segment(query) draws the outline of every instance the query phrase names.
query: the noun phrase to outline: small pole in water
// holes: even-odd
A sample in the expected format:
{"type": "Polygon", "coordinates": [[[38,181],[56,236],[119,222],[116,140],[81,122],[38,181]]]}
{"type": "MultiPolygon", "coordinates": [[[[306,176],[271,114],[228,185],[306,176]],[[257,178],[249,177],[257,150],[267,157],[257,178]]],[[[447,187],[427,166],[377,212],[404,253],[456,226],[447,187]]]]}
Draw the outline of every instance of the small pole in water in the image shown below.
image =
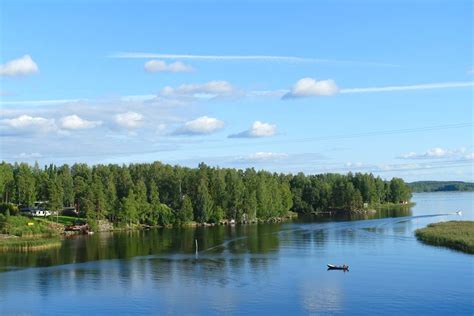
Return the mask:
{"type": "Polygon", "coordinates": [[[195,246],[196,250],[195,255],[197,259],[198,253],[198,242],[196,238],[195,241],[195,246]]]}

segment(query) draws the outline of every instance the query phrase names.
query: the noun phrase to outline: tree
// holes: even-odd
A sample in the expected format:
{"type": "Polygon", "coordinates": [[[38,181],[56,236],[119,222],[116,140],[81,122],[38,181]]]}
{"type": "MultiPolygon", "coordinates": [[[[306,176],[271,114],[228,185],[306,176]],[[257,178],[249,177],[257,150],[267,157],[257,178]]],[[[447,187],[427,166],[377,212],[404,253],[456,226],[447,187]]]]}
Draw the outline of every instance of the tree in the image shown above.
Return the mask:
{"type": "MultiPolygon", "coordinates": [[[[0,166],[0,201],[17,203],[23,206],[31,206],[36,199],[49,200],[51,208],[58,209],[62,206],[76,205],[81,215],[95,221],[99,219],[107,218],[112,221],[133,224],[166,225],[173,223],[183,223],[194,220],[201,222],[217,222],[222,219],[251,220],[285,216],[289,210],[300,213],[321,212],[331,209],[356,210],[362,208],[363,203],[380,203],[408,201],[411,196],[410,190],[403,180],[397,178],[387,181],[369,174],[358,173],[345,175],[335,174],[306,175],[302,173],[295,175],[285,175],[261,171],[257,172],[251,168],[244,170],[214,168],[201,163],[198,168],[193,168],[165,165],[158,162],[150,164],[110,165],[97,165],[91,167],[85,164],[74,164],[70,169],[68,165],[59,166],[49,165],[41,169],[37,163],[32,167],[24,163],[11,165],[3,162],[0,166]]],[[[5,204],[2,209],[9,209],[5,204]]]]}
{"type": "Polygon", "coordinates": [[[409,188],[402,179],[398,178],[393,178],[390,182],[390,196],[391,202],[396,203],[407,201],[411,198],[411,192],[409,188]]]}
{"type": "Polygon", "coordinates": [[[280,185],[280,192],[282,204],[282,210],[281,215],[285,215],[292,207],[293,206],[293,202],[290,188],[289,183],[285,182],[280,185]]]}
{"type": "Polygon", "coordinates": [[[9,202],[11,197],[12,197],[12,188],[14,184],[14,182],[13,169],[11,165],[1,161],[0,166],[0,191],[1,199],[3,203],[7,203],[9,202]]]}
{"type": "MultiPolygon", "coordinates": [[[[150,203],[148,203],[147,193],[147,189],[144,180],[140,179],[134,187],[135,187],[134,191],[135,193],[136,203],[138,214],[140,221],[141,222],[145,222],[148,217],[149,219],[150,209],[150,203]]],[[[155,186],[154,190],[157,190],[153,193],[157,196],[152,198],[157,199],[159,204],[159,197],[158,192],[156,186],[155,186]]]]}
{"type": "Polygon", "coordinates": [[[270,216],[271,200],[271,196],[270,196],[268,187],[266,186],[265,179],[261,176],[260,175],[259,180],[259,181],[257,185],[256,195],[257,199],[257,217],[263,219],[268,219],[270,216]]]}
{"type": "Polygon", "coordinates": [[[243,219],[247,221],[252,221],[256,219],[257,217],[257,212],[258,206],[257,199],[257,195],[255,190],[251,190],[250,188],[246,188],[244,196],[243,211],[243,219]]]}
{"type": "Polygon", "coordinates": [[[158,225],[159,221],[159,215],[161,204],[159,197],[159,193],[158,188],[155,182],[151,181],[149,185],[148,194],[149,198],[149,205],[147,211],[148,212],[143,212],[141,213],[145,215],[141,219],[143,223],[154,226],[154,225],[158,225]]]}
{"type": "Polygon", "coordinates": [[[96,221],[105,218],[106,210],[108,209],[106,195],[104,191],[104,187],[101,180],[97,174],[94,174],[93,176],[91,188],[92,197],[90,198],[93,205],[93,209],[91,211],[90,217],[95,219],[96,221]]]}
{"type": "Polygon", "coordinates": [[[122,199],[122,201],[119,216],[119,220],[124,223],[126,223],[130,225],[132,224],[136,224],[138,221],[138,212],[137,205],[135,197],[133,190],[130,190],[127,196],[122,199]]]}
{"type": "Polygon", "coordinates": [[[240,219],[242,212],[242,206],[244,191],[244,186],[242,180],[236,170],[228,170],[225,177],[226,200],[227,202],[226,206],[227,210],[227,218],[232,219],[240,219]]]}
{"type": "Polygon", "coordinates": [[[29,166],[25,163],[21,163],[16,171],[15,180],[17,192],[16,191],[17,196],[16,200],[18,204],[26,206],[34,205],[33,204],[36,198],[36,190],[35,179],[33,174],[29,166]]]}
{"type": "Polygon", "coordinates": [[[179,211],[177,213],[177,217],[178,223],[182,223],[183,224],[189,222],[193,220],[193,208],[191,200],[186,194],[183,198],[181,207],[179,211]]]}
{"type": "Polygon", "coordinates": [[[49,178],[47,182],[47,196],[46,200],[49,201],[49,208],[52,210],[59,211],[63,206],[63,188],[59,182],[55,174],[54,174],[49,178]]]}
{"type": "Polygon", "coordinates": [[[196,212],[195,216],[196,220],[202,223],[207,222],[210,218],[212,214],[213,208],[213,202],[210,195],[208,191],[206,179],[202,178],[200,182],[198,187],[197,194],[196,208],[195,210],[196,212]]]}
{"type": "Polygon", "coordinates": [[[74,204],[74,184],[72,176],[70,169],[68,165],[65,165],[60,168],[59,167],[58,181],[63,190],[63,198],[62,205],[65,206],[73,206],[74,204]]]}

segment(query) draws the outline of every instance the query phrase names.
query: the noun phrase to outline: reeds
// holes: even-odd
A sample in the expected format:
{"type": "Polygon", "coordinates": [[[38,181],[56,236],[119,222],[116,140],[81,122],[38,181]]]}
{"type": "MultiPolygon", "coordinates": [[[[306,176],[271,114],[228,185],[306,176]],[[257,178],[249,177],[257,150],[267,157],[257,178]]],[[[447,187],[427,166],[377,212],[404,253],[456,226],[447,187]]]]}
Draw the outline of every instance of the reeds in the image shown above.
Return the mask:
{"type": "Polygon", "coordinates": [[[442,246],[461,251],[467,253],[474,254],[474,221],[450,221],[439,223],[431,224],[424,228],[416,230],[415,234],[418,239],[428,244],[438,246],[442,246]]]}
{"type": "Polygon", "coordinates": [[[62,246],[61,239],[57,238],[30,238],[13,237],[11,238],[6,238],[0,239],[0,252],[25,252],[43,250],[62,246]]]}

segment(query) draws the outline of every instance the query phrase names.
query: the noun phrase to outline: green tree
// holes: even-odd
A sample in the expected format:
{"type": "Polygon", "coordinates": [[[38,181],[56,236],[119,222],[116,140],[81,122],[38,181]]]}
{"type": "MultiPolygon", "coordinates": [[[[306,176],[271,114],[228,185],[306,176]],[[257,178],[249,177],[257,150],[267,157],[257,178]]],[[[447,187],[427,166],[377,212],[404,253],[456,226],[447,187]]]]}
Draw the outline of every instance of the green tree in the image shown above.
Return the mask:
{"type": "Polygon", "coordinates": [[[137,204],[133,190],[130,190],[127,196],[122,199],[122,201],[119,216],[119,220],[124,223],[131,225],[132,224],[136,224],[138,221],[138,211],[137,204]]]}
{"type": "Polygon", "coordinates": [[[227,204],[226,202],[227,213],[226,215],[228,219],[235,219],[240,220],[242,213],[242,207],[244,191],[244,186],[241,178],[237,171],[229,169],[225,177],[226,198],[227,204]]]}
{"type": "Polygon", "coordinates": [[[210,195],[208,191],[206,180],[203,178],[200,182],[198,188],[197,193],[196,210],[195,208],[196,213],[195,216],[196,220],[202,223],[207,222],[210,218],[212,214],[213,208],[213,202],[210,195]]]}
{"type": "Polygon", "coordinates": [[[32,206],[36,198],[36,187],[35,178],[29,166],[25,163],[21,163],[18,168],[15,175],[14,173],[17,192],[16,191],[17,196],[16,200],[18,204],[26,206],[32,206]]]}
{"type": "Polygon", "coordinates": [[[70,169],[68,165],[65,165],[60,168],[59,167],[58,181],[63,190],[63,198],[62,205],[65,206],[73,206],[74,204],[74,184],[72,176],[70,169]]]}
{"type": "Polygon", "coordinates": [[[243,219],[247,221],[252,221],[256,219],[257,217],[257,208],[258,210],[257,196],[256,191],[248,188],[246,188],[244,196],[243,211],[243,219]]]}
{"type": "Polygon", "coordinates": [[[46,200],[49,201],[49,209],[57,211],[63,208],[63,188],[59,182],[55,174],[53,174],[49,179],[48,177],[47,186],[47,196],[46,200]]]}
{"type": "Polygon", "coordinates": [[[393,178],[390,182],[390,196],[391,202],[396,203],[398,203],[410,200],[411,196],[411,192],[409,188],[402,179],[398,178],[393,178]]]}
{"type": "Polygon", "coordinates": [[[183,224],[189,222],[193,220],[193,209],[192,202],[189,196],[185,195],[183,198],[181,207],[179,211],[177,213],[177,217],[178,223],[182,223],[183,224]]]}
{"type": "Polygon", "coordinates": [[[0,166],[0,193],[2,202],[7,203],[9,202],[12,197],[12,191],[14,184],[13,167],[9,164],[1,161],[0,166]]]}

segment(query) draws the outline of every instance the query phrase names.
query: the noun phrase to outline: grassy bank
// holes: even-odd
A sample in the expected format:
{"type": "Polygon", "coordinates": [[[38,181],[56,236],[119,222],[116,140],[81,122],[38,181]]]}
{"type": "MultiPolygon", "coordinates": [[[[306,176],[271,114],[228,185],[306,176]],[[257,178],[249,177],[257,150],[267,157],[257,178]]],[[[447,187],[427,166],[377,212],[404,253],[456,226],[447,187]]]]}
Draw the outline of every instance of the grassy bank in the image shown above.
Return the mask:
{"type": "Polygon", "coordinates": [[[61,245],[61,239],[58,237],[41,238],[31,237],[10,237],[6,238],[0,238],[0,252],[24,252],[35,251],[53,248],[60,247],[61,245]]]}
{"type": "Polygon", "coordinates": [[[472,254],[474,254],[474,221],[448,221],[450,222],[445,222],[428,225],[426,228],[416,230],[415,234],[418,239],[428,244],[438,246],[442,246],[461,251],[472,254]]]}
{"type": "Polygon", "coordinates": [[[60,231],[61,225],[42,220],[20,216],[8,216],[6,217],[2,215],[0,219],[0,252],[20,252],[41,250],[61,246],[60,231]]]}
{"type": "Polygon", "coordinates": [[[39,219],[32,218],[21,216],[10,216],[6,217],[3,217],[0,222],[0,233],[10,235],[21,237],[50,237],[58,235],[54,228],[54,223],[49,222],[39,219]]]}
{"type": "Polygon", "coordinates": [[[52,222],[61,224],[66,226],[70,225],[74,225],[79,222],[80,223],[85,223],[88,221],[84,218],[68,216],[64,216],[64,215],[57,216],[53,215],[53,216],[46,217],[45,219],[52,222]]]}

